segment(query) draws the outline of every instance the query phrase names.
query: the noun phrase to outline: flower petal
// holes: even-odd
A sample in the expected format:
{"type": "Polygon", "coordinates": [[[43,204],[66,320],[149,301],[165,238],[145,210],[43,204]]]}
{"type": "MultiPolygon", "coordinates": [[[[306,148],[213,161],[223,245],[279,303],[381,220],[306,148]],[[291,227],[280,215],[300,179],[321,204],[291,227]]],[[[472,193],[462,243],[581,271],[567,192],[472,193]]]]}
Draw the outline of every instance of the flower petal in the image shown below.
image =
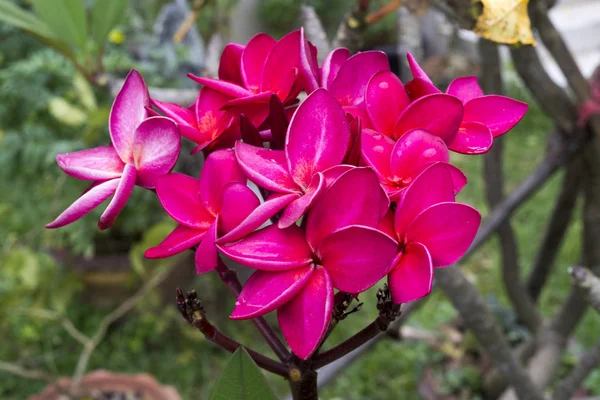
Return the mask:
{"type": "Polygon", "coordinates": [[[65,173],[78,179],[87,180],[106,180],[120,177],[125,166],[112,146],[102,146],[94,148],[78,151],[71,153],[57,154],[56,159],[58,165],[65,173]]]}
{"type": "Polygon", "coordinates": [[[260,206],[260,201],[254,192],[248,186],[238,183],[231,183],[225,187],[222,194],[221,201],[221,210],[219,214],[219,234],[224,234],[231,231],[239,226],[256,208],[260,206]]]}
{"type": "Polygon", "coordinates": [[[262,70],[268,55],[277,42],[277,41],[268,35],[263,33],[258,33],[250,39],[242,54],[241,61],[241,74],[246,87],[255,93],[259,89],[262,70]]]}
{"type": "Polygon", "coordinates": [[[170,118],[178,124],[194,127],[196,126],[196,118],[193,110],[188,109],[190,108],[185,108],[177,104],[160,101],[155,99],[151,99],[151,103],[161,112],[167,117],[170,118]]]}
{"type": "Polygon", "coordinates": [[[407,185],[432,163],[440,161],[448,163],[449,159],[449,154],[448,149],[444,142],[441,138],[434,136],[423,130],[413,130],[402,136],[396,143],[392,152],[390,160],[390,175],[394,181],[402,180],[403,185],[407,185]]]}
{"type": "Polygon", "coordinates": [[[365,291],[383,278],[390,267],[398,251],[398,244],[395,240],[383,233],[373,228],[361,226],[350,226],[325,237],[318,251],[321,263],[331,276],[333,287],[346,293],[359,293],[365,291]]]}
{"type": "Polygon", "coordinates": [[[464,114],[464,122],[478,122],[487,126],[494,137],[500,136],[514,127],[524,116],[528,108],[527,104],[508,97],[496,95],[488,95],[471,100],[465,105],[464,114]]]}
{"type": "Polygon", "coordinates": [[[207,157],[201,172],[200,183],[200,198],[205,208],[215,216],[219,213],[221,204],[221,195],[226,185],[234,182],[246,184],[246,178],[243,172],[240,168],[236,160],[233,150],[229,149],[222,149],[213,152],[207,157]]]}
{"type": "Polygon", "coordinates": [[[254,268],[267,271],[279,271],[309,265],[312,261],[312,253],[304,237],[304,231],[297,226],[293,225],[285,229],[280,229],[275,225],[271,225],[251,234],[239,241],[231,244],[219,245],[219,249],[231,259],[243,265],[254,268]]]}
{"type": "Polygon", "coordinates": [[[283,101],[288,97],[296,77],[294,70],[299,67],[299,55],[301,35],[299,29],[286,35],[277,42],[271,50],[265,62],[261,78],[261,91],[269,91],[277,95],[283,101]]]}
{"type": "Polygon", "coordinates": [[[175,220],[181,224],[196,229],[206,231],[214,220],[214,216],[209,213],[204,207],[198,197],[200,189],[200,180],[178,173],[172,173],[159,178],[156,183],[156,193],[165,211],[175,220]]]}
{"type": "Polygon", "coordinates": [[[399,263],[388,275],[388,283],[392,297],[393,302],[397,304],[407,303],[416,300],[425,296],[431,292],[433,281],[433,269],[431,257],[426,247],[419,243],[412,242],[408,244],[400,258],[399,263]]]}
{"type": "Polygon", "coordinates": [[[303,359],[309,358],[317,349],[327,330],[332,315],[334,295],[330,277],[324,268],[318,267],[300,292],[290,301],[278,310],[278,321],[284,336],[293,353],[303,359]]]}
{"type": "Polygon", "coordinates": [[[324,89],[329,89],[333,81],[337,75],[340,69],[343,64],[350,56],[350,51],[346,48],[336,48],[329,53],[324,60],[321,69],[321,84],[324,89]]]}
{"type": "Polygon", "coordinates": [[[463,118],[463,107],[461,101],[452,96],[444,94],[433,94],[419,98],[408,106],[399,117],[394,129],[394,138],[397,139],[411,130],[416,129],[424,130],[443,139],[446,143],[450,143],[454,139],[463,118]]]}
{"type": "Polygon", "coordinates": [[[298,108],[290,122],[285,148],[290,173],[295,182],[303,188],[307,188],[311,181],[314,174],[341,163],[347,152],[350,139],[350,134],[344,111],[334,97],[324,89],[318,89],[311,94],[298,108]]]}
{"type": "Polygon", "coordinates": [[[99,229],[102,230],[109,228],[114,222],[116,218],[125,205],[130,196],[136,181],[136,170],[134,166],[130,164],[126,165],[121,178],[119,178],[119,183],[116,189],[114,196],[100,218],[98,225],[99,229]]]}
{"type": "Polygon", "coordinates": [[[299,68],[304,81],[306,92],[308,95],[318,88],[319,88],[319,73],[318,64],[315,51],[313,51],[313,46],[306,38],[303,28],[300,28],[300,33],[301,37],[300,39],[299,68]]]}
{"type": "Polygon", "coordinates": [[[460,77],[453,80],[448,87],[446,93],[450,95],[454,96],[461,100],[462,103],[465,104],[472,99],[484,96],[483,89],[479,86],[477,76],[469,76],[467,77],[460,77]]]}
{"type": "Polygon", "coordinates": [[[380,71],[390,71],[389,62],[385,53],[380,51],[368,51],[358,53],[352,56],[345,61],[339,70],[335,78],[331,83],[330,90],[333,96],[339,101],[342,106],[355,106],[363,103],[366,88],[369,81],[374,74],[380,71]]]}
{"type": "Polygon", "coordinates": [[[205,87],[200,90],[195,106],[195,114],[197,127],[203,136],[214,138],[218,129],[220,124],[223,124],[223,116],[227,113],[221,109],[233,98],[209,87],[205,87]]]}
{"type": "Polygon", "coordinates": [[[368,83],[365,95],[365,107],[371,121],[375,130],[384,133],[388,136],[392,136],[395,124],[402,111],[410,104],[410,100],[402,83],[398,77],[393,73],[389,71],[380,71],[371,78],[368,83]]]}
{"type": "Polygon", "coordinates": [[[488,127],[480,123],[474,122],[463,122],[460,127],[457,134],[448,147],[453,151],[463,154],[484,154],[492,147],[493,141],[493,136],[488,127]]]}
{"type": "Polygon", "coordinates": [[[235,146],[235,152],[239,165],[249,179],[259,186],[274,192],[281,193],[298,193],[300,189],[292,179],[289,174],[284,151],[278,150],[271,150],[249,145],[238,141],[235,146]]]}
{"type": "Polygon", "coordinates": [[[308,216],[306,228],[306,236],[308,242],[314,250],[318,248],[322,240],[330,234],[350,225],[361,225],[369,227],[376,227],[381,217],[385,211],[382,211],[382,204],[386,203],[387,210],[387,199],[374,172],[368,167],[357,167],[347,172],[336,180],[316,204],[312,208],[308,216]]]}
{"type": "Polygon", "coordinates": [[[225,46],[221,55],[218,73],[219,80],[228,81],[239,85],[243,84],[240,70],[241,66],[241,57],[245,47],[239,44],[234,43],[230,43],[225,46]]]}
{"type": "Polygon", "coordinates": [[[169,257],[191,248],[202,240],[207,231],[190,228],[183,225],[179,225],[159,244],[145,251],[145,257],[152,259],[169,257]]]}
{"type": "Polygon", "coordinates": [[[136,130],[133,145],[133,156],[134,164],[138,172],[137,180],[137,184],[143,187],[150,188],[154,188],[156,179],[161,176],[170,172],[174,166],[179,156],[181,144],[179,131],[176,125],[171,119],[163,117],[152,117],[143,121],[136,130]]]}
{"type": "Polygon", "coordinates": [[[53,229],[62,227],[76,221],[84,216],[112,195],[116,190],[119,183],[120,179],[116,178],[99,184],[94,184],[80,197],[64,211],[53,221],[45,226],[46,228],[53,229]]]}
{"type": "Polygon", "coordinates": [[[259,271],[254,272],[245,284],[243,289],[236,301],[235,308],[230,318],[235,319],[248,319],[257,317],[268,313],[284,305],[299,293],[310,279],[315,269],[312,267],[303,267],[295,269],[275,272],[259,271]]]}
{"type": "Polygon", "coordinates": [[[341,164],[330,168],[326,170],[322,173],[325,179],[325,184],[327,188],[334,182],[342,175],[346,172],[350,170],[355,168],[354,166],[345,164],[341,164]]]}
{"type": "Polygon", "coordinates": [[[242,86],[238,84],[218,79],[201,77],[188,73],[187,76],[191,79],[199,83],[204,86],[212,89],[224,95],[229,96],[233,98],[243,97],[252,95],[252,92],[242,86]]]}
{"type": "Polygon", "coordinates": [[[412,54],[408,53],[407,56],[408,62],[414,79],[410,81],[406,84],[406,89],[412,100],[416,100],[416,99],[424,96],[441,92],[431,81],[427,75],[419,65],[412,54]]]}
{"type": "Polygon", "coordinates": [[[217,267],[218,261],[218,252],[215,243],[217,236],[217,229],[218,223],[216,220],[209,228],[197,248],[195,255],[195,259],[196,273],[199,274],[207,273],[212,271],[217,267]]]}
{"type": "Polygon", "coordinates": [[[443,202],[454,202],[454,184],[446,164],[442,163],[437,163],[430,166],[417,177],[404,193],[398,204],[394,222],[397,238],[404,243],[404,237],[409,226],[422,211],[435,204],[443,202]]]}
{"type": "Polygon", "coordinates": [[[282,214],[278,222],[278,226],[283,229],[297,222],[307,211],[322,195],[326,191],[325,179],[322,173],[317,173],[313,178],[311,184],[304,195],[303,195],[288,205],[282,214]]]}
{"type": "Polygon", "coordinates": [[[136,70],[131,70],[124,82],[123,86],[117,95],[111,109],[109,120],[109,128],[111,139],[116,151],[125,163],[133,163],[133,145],[135,132],[139,124],[148,116],[146,107],[150,107],[150,99],[146,85],[141,76],[136,70]]]}
{"type": "Polygon", "coordinates": [[[269,112],[268,121],[271,131],[272,138],[271,141],[271,149],[283,149],[285,144],[286,136],[289,124],[289,121],[287,117],[286,112],[289,108],[286,110],[278,96],[272,95],[269,102],[269,112]]]}
{"type": "Polygon", "coordinates": [[[434,267],[443,267],[457,262],[467,250],[474,239],[480,224],[481,216],[477,210],[465,204],[455,203],[440,203],[430,207],[417,216],[406,232],[406,242],[418,242],[424,245],[429,251],[434,267]]]}
{"type": "Polygon", "coordinates": [[[381,181],[387,181],[390,176],[390,158],[395,144],[393,140],[386,136],[378,132],[368,129],[363,129],[361,135],[361,151],[362,159],[366,165],[371,166],[381,181]]]}

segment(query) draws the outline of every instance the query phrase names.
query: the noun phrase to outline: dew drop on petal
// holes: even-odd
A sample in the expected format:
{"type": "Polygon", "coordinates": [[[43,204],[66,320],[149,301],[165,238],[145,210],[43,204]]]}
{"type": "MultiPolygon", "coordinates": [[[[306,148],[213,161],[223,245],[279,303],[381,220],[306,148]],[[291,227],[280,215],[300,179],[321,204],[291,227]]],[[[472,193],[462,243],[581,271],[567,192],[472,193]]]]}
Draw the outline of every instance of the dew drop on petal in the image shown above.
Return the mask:
{"type": "Polygon", "coordinates": [[[383,146],[374,146],[373,149],[374,152],[382,154],[384,150],[383,146]]]}
{"type": "Polygon", "coordinates": [[[437,150],[433,148],[429,148],[431,149],[428,149],[423,152],[423,156],[427,158],[431,158],[435,156],[437,154],[437,150]]]}
{"type": "Polygon", "coordinates": [[[380,88],[383,89],[387,89],[389,86],[390,85],[386,82],[380,82],[379,85],[380,88]]]}

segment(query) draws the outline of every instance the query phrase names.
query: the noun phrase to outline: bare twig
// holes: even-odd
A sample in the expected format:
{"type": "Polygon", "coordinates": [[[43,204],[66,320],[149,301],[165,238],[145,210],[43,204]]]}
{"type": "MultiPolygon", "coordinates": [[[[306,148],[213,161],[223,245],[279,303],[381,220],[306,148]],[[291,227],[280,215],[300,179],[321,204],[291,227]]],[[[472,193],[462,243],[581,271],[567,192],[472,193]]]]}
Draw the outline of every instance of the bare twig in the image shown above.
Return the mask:
{"type": "Polygon", "coordinates": [[[585,290],[587,294],[588,303],[600,313],[600,279],[587,268],[579,266],[576,266],[569,268],[569,274],[572,276],[574,284],[585,290]]]}
{"type": "Polygon", "coordinates": [[[67,317],[60,313],[52,310],[38,309],[29,309],[23,310],[31,315],[36,317],[55,321],[60,323],[67,332],[73,338],[81,344],[85,346],[90,340],[89,338],[78,329],[73,324],[67,317]]]}
{"type": "Polygon", "coordinates": [[[52,375],[45,372],[33,369],[25,368],[19,365],[12,363],[0,360],[0,371],[2,371],[22,378],[34,380],[40,380],[50,382],[56,381],[56,377],[52,376],[52,375]]]}
{"type": "Polygon", "coordinates": [[[397,9],[402,5],[402,0],[390,0],[390,1],[374,12],[370,13],[366,16],[365,21],[368,24],[372,24],[377,22],[383,18],[387,15],[393,12],[397,9]]]}
{"type": "Polygon", "coordinates": [[[578,389],[588,376],[600,363],[600,342],[598,342],[590,349],[586,350],[584,355],[580,359],[577,364],[568,377],[559,382],[553,394],[552,400],[569,400],[577,389],[578,389]]]}

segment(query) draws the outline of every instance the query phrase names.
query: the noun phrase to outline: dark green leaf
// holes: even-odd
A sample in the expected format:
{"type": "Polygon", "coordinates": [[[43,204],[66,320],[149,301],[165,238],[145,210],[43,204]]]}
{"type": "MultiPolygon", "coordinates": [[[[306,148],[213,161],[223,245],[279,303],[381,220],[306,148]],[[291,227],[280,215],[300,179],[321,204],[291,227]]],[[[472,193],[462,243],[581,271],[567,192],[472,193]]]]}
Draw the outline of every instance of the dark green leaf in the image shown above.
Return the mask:
{"type": "Polygon", "coordinates": [[[126,0],[96,0],[92,12],[92,23],[91,28],[92,36],[98,45],[102,45],[111,29],[115,27],[122,19],[125,13],[128,1],[126,0]]]}
{"type": "Polygon", "coordinates": [[[210,398],[210,400],[276,400],[276,398],[261,372],[249,355],[246,350],[240,347],[236,351],[228,361],[213,388],[210,398]]]}
{"type": "Polygon", "coordinates": [[[83,0],[31,0],[37,14],[48,25],[51,30],[59,39],[78,47],[83,50],[86,46],[87,42],[87,24],[85,8],[83,0]]]}

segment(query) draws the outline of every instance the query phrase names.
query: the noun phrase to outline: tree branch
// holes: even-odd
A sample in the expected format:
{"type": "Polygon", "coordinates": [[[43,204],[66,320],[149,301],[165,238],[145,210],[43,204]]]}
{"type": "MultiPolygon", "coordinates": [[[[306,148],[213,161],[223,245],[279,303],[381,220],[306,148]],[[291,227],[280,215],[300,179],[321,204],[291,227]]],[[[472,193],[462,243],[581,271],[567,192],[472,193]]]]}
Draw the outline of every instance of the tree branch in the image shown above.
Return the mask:
{"type": "Polygon", "coordinates": [[[569,268],[569,273],[572,277],[575,285],[586,291],[588,303],[597,311],[600,312],[600,278],[596,277],[588,268],[577,266],[569,268]]]}

